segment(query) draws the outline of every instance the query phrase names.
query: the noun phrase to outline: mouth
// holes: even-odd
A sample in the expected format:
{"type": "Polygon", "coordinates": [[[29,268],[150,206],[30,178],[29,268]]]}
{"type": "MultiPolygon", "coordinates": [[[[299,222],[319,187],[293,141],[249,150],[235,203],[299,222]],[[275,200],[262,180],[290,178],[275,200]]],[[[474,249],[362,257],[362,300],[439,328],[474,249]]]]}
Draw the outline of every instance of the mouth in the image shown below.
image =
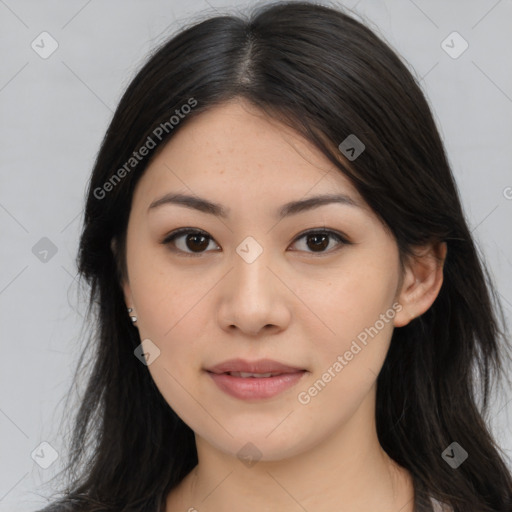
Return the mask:
{"type": "Polygon", "coordinates": [[[296,385],[309,371],[270,360],[262,360],[250,362],[238,359],[227,361],[206,370],[208,374],[219,389],[232,397],[242,400],[259,400],[276,396],[296,385]]]}
{"type": "Polygon", "coordinates": [[[283,373],[260,373],[238,372],[225,372],[222,374],[226,374],[234,377],[249,378],[266,378],[273,377],[281,375],[283,375],[283,373]]]}
{"type": "Polygon", "coordinates": [[[206,369],[209,372],[217,374],[229,374],[233,376],[245,378],[265,378],[272,377],[284,374],[297,373],[306,369],[295,366],[291,366],[271,359],[262,359],[253,361],[249,361],[242,359],[231,359],[218,364],[206,369]]]}

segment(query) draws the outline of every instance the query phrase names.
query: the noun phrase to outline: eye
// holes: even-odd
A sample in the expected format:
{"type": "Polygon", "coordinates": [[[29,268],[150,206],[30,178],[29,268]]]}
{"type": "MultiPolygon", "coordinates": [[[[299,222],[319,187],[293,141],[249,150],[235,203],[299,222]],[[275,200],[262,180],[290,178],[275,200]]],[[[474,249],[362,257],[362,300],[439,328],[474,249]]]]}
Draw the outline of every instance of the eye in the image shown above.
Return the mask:
{"type": "MultiPolygon", "coordinates": [[[[174,245],[173,251],[182,253],[188,256],[200,255],[206,251],[213,240],[208,233],[201,230],[189,228],[180,228],[169,234],[161,243],[165,245],[174,245]]],[[[306,247],[312,250],[305,252],[318,253],[329,253],[339,249],[340,247],[326,251],[325,249],[331,245],[330,240],[334,239],[338,246],[347,245],[351,244],[343,234],[330,230],[317,230],[319,229],[305,232],[295,239],[294,243],[306,238],[306,247]]]]}
{"type": "Polygon", "coordinates": [[[188,228],[181,228],[176,230],[167,236],[161,243],[165,245],[173,245],[178,249],[172,249],[178,252],[184,253],[188,256],[200,255],[209,246],[209,242],[214,240],[205,232],[200,230],[188,228]],[[188,248],[192,252],[187,252],[188,248]],[[185,240],[181,240],[184,236],[185,240]]]}
{"type": "Polygon", "coordinates": [[[306,239],[306,247],[313,250],[305,252],[320,253],[330,253],[340,249],[344,245],[349,245],[350,243],[344,235],[335,231],[329,230],[309,230],[295,239],[296,242],[302,239],[306,239]],[[330,240],[334,239],[339,247],[326,251],[325,249],[330,246],[330,240]]]}

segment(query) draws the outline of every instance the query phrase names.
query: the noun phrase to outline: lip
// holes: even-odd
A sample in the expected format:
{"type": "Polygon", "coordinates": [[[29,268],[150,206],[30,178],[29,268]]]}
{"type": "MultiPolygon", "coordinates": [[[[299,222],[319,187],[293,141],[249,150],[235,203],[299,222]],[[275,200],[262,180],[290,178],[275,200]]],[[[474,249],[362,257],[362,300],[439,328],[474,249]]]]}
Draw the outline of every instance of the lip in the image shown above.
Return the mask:
{"type": "Polygon", "coordinates": [[[243,400],[259,400],[272,397],[281,393],[297,384],[307,372],[307,370],[294,367],[268,359],[263,359],[255,361],[248,361],[241,359],[232,359],[216,365],[207,369],[207,373],[221,390],[231,396],[243,400]],[[280,375],[259,378],[255,377],[242,377],[229,375],[227,372],[266,373],[279,373],[280,375]]]}
{"type": "Polygon", "coordinates": [[[207,369],[207,371],[217,374],[223,374],[229,372],[263,373],[277,373],[286,374],[304,371],[303,368],[294,367],[269,359],[262,359],[254,361],[249,361],[238,358],[225,361],[207,369]]]}
{"type": "Polygon", "coordinates": [[[219,374],[210,372],[208,374],[219,388],[230,396],[243,400],[259,400],[272,397],[281,393],[297,384],[307,372],[304,369],[293,373],[285,373],[276,376],[259,378],[251,377],[246,377],[248,378],[232,376],[226,373],[219,374]]]}

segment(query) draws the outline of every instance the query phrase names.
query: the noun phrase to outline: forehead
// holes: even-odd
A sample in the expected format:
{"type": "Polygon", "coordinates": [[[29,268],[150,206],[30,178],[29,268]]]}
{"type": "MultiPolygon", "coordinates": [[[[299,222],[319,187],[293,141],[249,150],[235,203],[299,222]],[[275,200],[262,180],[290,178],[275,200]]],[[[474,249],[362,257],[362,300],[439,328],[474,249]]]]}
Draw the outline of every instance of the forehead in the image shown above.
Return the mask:
{"type": "Polygon", "coordinates": [[[298,199],[305,196],[337,192],[348,194],[359,203],[365,203],[355,188],[336,166],[317,148],[290,127],[272,118],[245,100],[235,99],[212,108],[188,120],[158,153],[146,170],[137,186],[136,195],[145,197],[145,204],[156,195],[172,190],[198,194],[223,202],[222,198],[244,195],[244,199],[257,198],[264,195],[271,201],[298,199]]]}

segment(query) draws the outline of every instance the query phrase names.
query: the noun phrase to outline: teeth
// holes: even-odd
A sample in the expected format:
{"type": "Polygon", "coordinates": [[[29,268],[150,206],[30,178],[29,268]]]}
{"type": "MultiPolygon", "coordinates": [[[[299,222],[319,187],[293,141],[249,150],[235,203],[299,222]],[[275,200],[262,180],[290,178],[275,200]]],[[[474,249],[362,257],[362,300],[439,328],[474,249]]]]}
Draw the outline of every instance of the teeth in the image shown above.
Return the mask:
{"type": "Polygon", "coordinates": [[[250,377],[259,378],[267,378],[272,376],[281,375],[278,373],[261,373],[261,374],[242,372],[227,372],[232,376],[246,378],[250,377]]]}

